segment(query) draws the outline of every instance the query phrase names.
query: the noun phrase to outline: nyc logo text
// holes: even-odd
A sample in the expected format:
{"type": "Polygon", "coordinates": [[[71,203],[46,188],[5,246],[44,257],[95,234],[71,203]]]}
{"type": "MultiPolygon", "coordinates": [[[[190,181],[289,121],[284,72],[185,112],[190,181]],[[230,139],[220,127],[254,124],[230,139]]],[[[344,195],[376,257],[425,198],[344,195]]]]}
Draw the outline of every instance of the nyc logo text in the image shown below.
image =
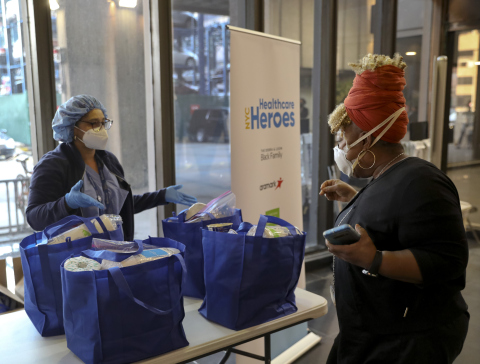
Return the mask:
{"type": "Polygon", "coordinates": [[[259,99],[259,106],[254,107],[254,106],[245,108],[245,129],[265,129],[269,128],[292,127],[295,125],[294,101],[282,101],[278,99],[273,99],[269,100],[259,99]]]}

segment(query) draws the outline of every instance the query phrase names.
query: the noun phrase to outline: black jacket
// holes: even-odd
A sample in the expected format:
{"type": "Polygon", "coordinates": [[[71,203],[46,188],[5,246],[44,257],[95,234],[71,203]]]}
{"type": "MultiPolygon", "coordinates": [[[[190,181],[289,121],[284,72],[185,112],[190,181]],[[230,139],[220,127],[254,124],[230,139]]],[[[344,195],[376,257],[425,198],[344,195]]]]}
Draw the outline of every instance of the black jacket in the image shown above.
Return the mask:
{"type": "MultiPolygon", "coordinates": [[[[34,230],[41,231],[50,225],[69,215],[75,215],[82,216],[81,208],[68,212],[65,205],[65,196],[77,182],[83,178],[85,171],[85,164],[79,152],[73,143],[62,143],[54,150],[45,154],[35,167],[31,180],[29,197],[26,212],[28,222],[34,230]]],[[[117,178],[120,187],[128,191],[128,195],[120,212],[123,222],[125,240],[133,241],[134,229],[134,214],[156,206],[166,204],[165,197],[165,189],[141,195],[133,195],[129,184],[125,181],[123,168],[116,157],[111,152],[96,150],[96,156],[117,178]]]]}
{"type": "Polygon", "coordinates": [[[340,331],[356,328],[379,334],[388,334],[426,330],[449,322],[467,311],[467,307],[460,292],[465,286],[468,257],[468,248],[457,190],[451,180],[433,165],[421,159],[412,157],[396,164],[360,191],[338,216],[335,224],[358,224],[365,228],[378,250],[393,251],[409,249],[415,257],[423,276],[423,285],[417,285],[379,276],[375,278],[363,275],[362,268],[335,258],[335,295],[340,331]]]}

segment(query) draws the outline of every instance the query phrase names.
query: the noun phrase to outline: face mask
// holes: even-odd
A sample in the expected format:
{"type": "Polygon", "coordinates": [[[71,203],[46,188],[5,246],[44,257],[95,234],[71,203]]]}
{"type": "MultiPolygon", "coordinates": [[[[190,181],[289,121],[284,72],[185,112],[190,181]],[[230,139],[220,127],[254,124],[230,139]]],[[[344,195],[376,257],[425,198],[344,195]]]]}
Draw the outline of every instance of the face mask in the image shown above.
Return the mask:
{"type": "Polygon", "coordinates": [[[348,151],[348,146],[345,147],[347,147],[347,151],[344,150],[346,149],[341,149],[337,146],[335,146],[334,151],[334,159],[340,171],[349,177],[352,177],[353,173],[353,163],[346,158],[346,154],[348,151]]]}
{"type": "MultiPolygon", "coordinates": [[[[379,139],[385,134],[394,123],[400,115],[405,109],[405,106],[391,115],[385,120],[376,127],[350,145],[351,146],[346,145],[347,150],[341,149],[337,146],[334,149],[334,159],[340,171],[349,177],[353,177],[353,172],[355,168],[358,164],[361,158],[366,154],[368,150],[361,151],[358,156],[354,162],[349,161],[346,156],[347,151],[388,123],[384,130],[379,134],[371,145],[370,148],[374,146],[379,139]]],[[[373,165],[368,168],[368,169],[373,167],[373,165]]]]}
{"type": "Polygon", "coordinates": [[[87,148],[99,150],[105,150],[108,140],[108,133],[103,127],[100,131],[96,132],[91,129],[86,132],[79,128],[75,127],[85,133],[83,139],[84,140],[78,139],[84,143],[87,148]]]}

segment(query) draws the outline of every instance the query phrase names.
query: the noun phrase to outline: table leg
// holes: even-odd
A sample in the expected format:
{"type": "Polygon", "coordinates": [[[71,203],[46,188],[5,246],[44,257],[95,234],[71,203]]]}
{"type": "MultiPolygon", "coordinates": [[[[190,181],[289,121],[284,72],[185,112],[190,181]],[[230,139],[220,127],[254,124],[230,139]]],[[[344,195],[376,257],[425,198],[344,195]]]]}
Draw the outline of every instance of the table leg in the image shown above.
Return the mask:
{"type": "Polygon", "coordinates": [[[266,334],[264,338],[265,346],[265,364],[270,364],[271,362],[271,336],[270,334],[266,334]]]}
{"type": "Polygon", "coordinates": [[[480,243],[479,236],[478,238],[477,234],[470,221],[468,217],[466,220],[467,220],[468,226],[470,231],[472,231],[472,233],[476,242],[479,243],[480,243]]]}
{"type": "Polygon", "coordinates": [[[231,354],[231,349],[227,349],[227,350],[224,356],[220,362],[219,364],[225,364],[229,358],[231,354]]]}

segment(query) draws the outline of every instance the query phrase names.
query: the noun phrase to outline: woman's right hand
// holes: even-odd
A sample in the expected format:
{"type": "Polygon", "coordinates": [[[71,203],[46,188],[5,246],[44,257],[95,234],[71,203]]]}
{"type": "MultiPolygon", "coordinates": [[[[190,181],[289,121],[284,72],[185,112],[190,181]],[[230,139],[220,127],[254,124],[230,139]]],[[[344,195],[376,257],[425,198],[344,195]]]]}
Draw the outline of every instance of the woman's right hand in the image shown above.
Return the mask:
{"type": "Polygon", "coordinates": [[[320,195],[324,195],[330,201],[334,200],[344,202],[349,202],[357,193],[355,189],[348,184],[338,179],[328,180],[322,183],[320,190],[320,195]]]}
{"type": "Polygon", "coordinates": [[[105,209],[105,206],[93,198],[81,192],[81,189],[83,185],[83,180],[79,180],[76,185],[72,187],[71,191],[65,195],[65,201],[67,205],[71,209],[85,208],[87,207],[94,206],[100,209],[105,209]]]}

